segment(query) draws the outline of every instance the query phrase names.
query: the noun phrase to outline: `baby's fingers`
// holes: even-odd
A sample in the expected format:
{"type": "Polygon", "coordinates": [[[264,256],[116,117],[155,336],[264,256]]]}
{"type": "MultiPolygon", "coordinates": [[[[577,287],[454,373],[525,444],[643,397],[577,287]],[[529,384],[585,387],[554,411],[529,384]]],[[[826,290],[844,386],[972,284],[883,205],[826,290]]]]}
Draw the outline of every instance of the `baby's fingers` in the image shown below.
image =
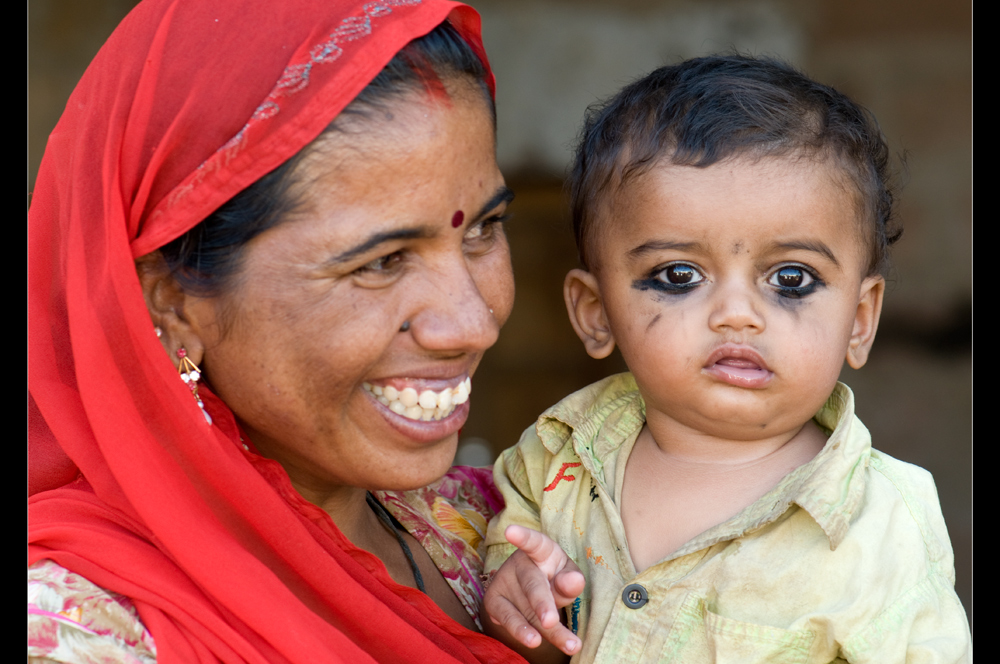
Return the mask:
{"type": "Polygon", "coordinates": [[[543,637],[566,654],[572,656],[581,648],[580,639],[557,620],[554,625],[547,628],[541,626],[539,619],[529,608],[519,609],[508,599],[497,595],[487,598],[486,603],[487,614],[492,622],[502,627],[517,641],[530,648],[537,648],[542,642],[543,637]]]}
{"type": "Polygon", "coordinates": [[[562,568],[568,558],[562,550],[552,539],[537,531],[517,525],[512,525],[507,527],[504,534],[506,539],[524,553],[541,569],[550,575],[562,568]]]}
{"type": "Polygon", "coordinates": [[[552,592],[556,605],[560,607],[566,606],[574,601],[582,592],[585,586],[585,577],[572,561],[568,560],[567,567],[556,574],[552,581],[552,592]]]}
{"type": "Polygon", "coordinates": [[[559,614],[552,588],[548,579],[524,552],[519,551],[514,553],[508,561],[513,565],[517,583],[523,595],[523,600],[526,605],[521,607],[523,615],[537,627],[543,629],[551,628],[559,623],[559,614]]]}
{"type": "Polygon", "coordinates": [[[542,630],[542,634],[547,640],[558,648],[564,653],[571,656],[575,654],[580,650],[581,644],[580,639],[574,633],[561,623],[557,623],[554,627],[542,630]]]}
{"type": "Polygon", "coordinates": [[[537,630],[530,625],[520,610],[509,600],[499,595],[487,596],[484,607],[492,622],[503,627],[514,639],[530,648],[536,648],[542,643],[542,637],[537,630]]]}

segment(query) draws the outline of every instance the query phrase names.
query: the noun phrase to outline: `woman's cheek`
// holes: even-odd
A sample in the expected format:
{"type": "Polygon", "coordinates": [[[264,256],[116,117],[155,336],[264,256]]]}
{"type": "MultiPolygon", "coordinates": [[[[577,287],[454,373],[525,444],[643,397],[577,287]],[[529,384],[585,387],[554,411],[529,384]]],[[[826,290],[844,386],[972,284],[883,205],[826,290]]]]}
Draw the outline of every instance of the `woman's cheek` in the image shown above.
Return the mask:
{"type": "Polygon", "coordinates": [[[504,238],[502,249],[491,253],[485,262],[481,275],[477,275],[476,282],[487,304],[491,310],[499,326],[503,326],[511,314],[514,302],[515,288],[513,272],[509,247],[504,238]]]}

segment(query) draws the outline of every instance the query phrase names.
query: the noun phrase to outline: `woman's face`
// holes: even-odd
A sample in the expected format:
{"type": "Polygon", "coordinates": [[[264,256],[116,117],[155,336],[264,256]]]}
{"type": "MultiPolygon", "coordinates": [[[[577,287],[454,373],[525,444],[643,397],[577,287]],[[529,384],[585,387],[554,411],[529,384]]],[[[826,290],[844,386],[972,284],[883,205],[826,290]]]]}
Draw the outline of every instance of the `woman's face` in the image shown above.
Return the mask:
{"type": "Polygon", "coordinates": [[[453,460],[459,430],[468,416],[469,400],[462,403],[461,384],[472,375],[512,310],[514,287],[508,246],[501,222],[511,195],[496,164],[493,122],[482,92],[472,82],[451,81],[446,96],[413,92],[364,118],[348,119],[339,131],[328,132],[305,157],[297,172],[300,206],[288,220],[251,241],[245,249],[243,268],[230,292],[221,298],[198,302],[205,353],[202,368],[213,390],[229,405],[259,451],[282,464],[303,496],[318,503],[341,488],[408,489],[426,485],[443,475],[453,460]],[[420,400],[410,405],[411,389],[420,400]]]}

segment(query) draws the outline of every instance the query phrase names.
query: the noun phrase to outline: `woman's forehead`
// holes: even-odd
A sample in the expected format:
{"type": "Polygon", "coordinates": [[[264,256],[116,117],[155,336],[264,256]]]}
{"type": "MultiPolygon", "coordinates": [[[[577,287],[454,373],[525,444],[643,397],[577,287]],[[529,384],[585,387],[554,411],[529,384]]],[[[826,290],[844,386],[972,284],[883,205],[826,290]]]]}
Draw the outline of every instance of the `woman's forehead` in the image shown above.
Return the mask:
{"type": "Polygon", "coordinates": [[[347,129],[332,129],[310,146],[297,168],[292,194],[297,203],[293,218],[317,217],[337,224],[337,234],[367,234],[374,229],[425,224],[442,220],[450,229],[458,211],[468,220],[503,187],[503,179],[496,164],[493,127],[488,106],[479,95],[451,95],[447,104],[417,92],[399,99],[374,116],[351,121],[347,129]]]}

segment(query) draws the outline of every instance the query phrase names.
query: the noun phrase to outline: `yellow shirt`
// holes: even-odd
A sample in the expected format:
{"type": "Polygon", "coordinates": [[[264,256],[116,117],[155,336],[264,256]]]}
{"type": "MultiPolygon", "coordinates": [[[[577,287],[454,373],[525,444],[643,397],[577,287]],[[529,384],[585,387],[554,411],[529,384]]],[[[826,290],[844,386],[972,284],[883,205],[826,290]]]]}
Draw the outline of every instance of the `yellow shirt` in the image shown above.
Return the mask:
{"type": "Polygon", "coordinates": [[[872,450],[868,431],[854,415],[853,393],[840,383],[814,420],[831,435],[816,458],[787,475],[772,490],[729,520],[702,533],[662,561],[636,575],[618,508],[626,461],[645,420],[645,405],[630,374],[619,374],[589,386],[548,409],[495,464],[495,479],[506,500],[506,509],[491,522],[487,534],[486,572],[493,572],[515,550],[503,537],[504,528],[513,523],[540,530],[556,541],[584,572],[588,585],[576,604],[567,608],[567,622],[583,639],[583,649],[572,662],[627,663],[667,662],[714,663],[825,664],[842,661],[877,664],[971,662],[971,640],[965,612],[954,590],[953,554],[933,481],[927,471],[872,450]]]}

